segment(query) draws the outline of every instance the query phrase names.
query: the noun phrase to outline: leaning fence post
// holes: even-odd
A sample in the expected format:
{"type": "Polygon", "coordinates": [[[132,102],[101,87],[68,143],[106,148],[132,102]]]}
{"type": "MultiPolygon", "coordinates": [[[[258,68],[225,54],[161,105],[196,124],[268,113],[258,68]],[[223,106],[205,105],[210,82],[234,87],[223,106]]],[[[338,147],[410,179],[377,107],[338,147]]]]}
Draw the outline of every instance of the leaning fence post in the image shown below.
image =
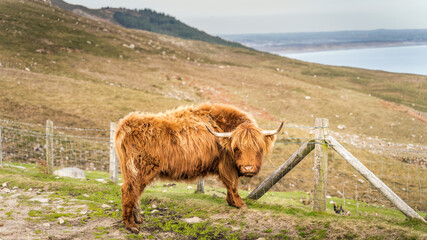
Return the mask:
{"type": "Polygon", "coordinates": [[[355,157],[338,142],[331,136],[327,136],[326,140],[335,151],[364,177],[368,181],[380,192],[401,211],[404,215],[410,218],[418,219],[426,223],[427,221],[408,205],[373,173],[365,166],[355,157]]]}
{"type": "Polygon", "coordinates": [[[2,149],[2,128],[0,125],[0,167],[2,167],[3,156],[2,149]]]}
{"type": "Polygon", "coordinates": [[[256,200],[260,198],[270,189],[281,179],[289,172],[300,162],[313,150],[314,146],[314,140],[305,143],[288,159],[274,172],[269,176],[250,193],[247,197],[248,199],[252,199],[256,200]]]}
{"type": "Polygon", "coordinates": [[[199,193],[205,193],[204,183],[204,179],[202,179],[197,183],[197,187],[196,192],[199,193]]]}
{"type": "Polygon", "coordinates": [[[324,137],[328,135],[328,128],[329,126],[328,119],[322,118],[315,118],[315,145],[314,168],[314,195],[313,200],[314,204],[313,207],[313,211],[318,212],[322,212],[326,210],[326,203],[327,181],[327,162],[328,160],[327,145],[324,137]]]}
{"type": "Polygon", "coordinates": [[[49,120],[47,120],[46,123],[46,165],[48,174],[53,174],[54,164],[54,155],[53,136],[53,121],[49,120]]]}
{"type": "Polygon", "coordinates": [[[115,136],[115,132],[117,128],[117,123],[113,122],[110,122],[110,166],[109,164],[110,179],[112,182],[117,183],[118,181],[118,159],[116,151],[114,138],[115,136]]]}

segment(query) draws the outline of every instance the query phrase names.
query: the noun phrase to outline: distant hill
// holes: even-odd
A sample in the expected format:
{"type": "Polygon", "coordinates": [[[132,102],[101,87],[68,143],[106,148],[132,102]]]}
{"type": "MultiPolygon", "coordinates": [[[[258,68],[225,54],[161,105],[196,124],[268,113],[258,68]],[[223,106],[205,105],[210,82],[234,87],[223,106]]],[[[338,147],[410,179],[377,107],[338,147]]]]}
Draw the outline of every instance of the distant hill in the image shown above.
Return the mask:
{"type": "Polygon", "coordinates": [[[414,45],[427,44],[427,29],[390,30],[378,29],[380,30],[362,31],[348,31],[326,32],[285,33],[259,34],[247,34],[223,35],[222,37],[231,41],[235,41],[256,49],[269,52],[290,51],[305,51],[324,50],[335,49],[358,48],[376,46],[414,45]]]}
{"type": "Polygon", "coordinates": [[[159,13],[150,9],[137,10],[133,10],[122,8],[113,8],[91,9],[78,5],[69,4],[61,0],[51,0],[51,3],[63,9],[68,10],[86,17],[98,20],[104,19],[110,22],[118,24],[127,28],[139,29],[181,38],[186,39],[197,40],[215,44],[244,48],[247,48],[239,43],[225,40],[219,37],[210,35],[193,27],[191,27],[171,16],[163,13],[159,13]]]}
{"type": "MultiPolygon", "coordinates": [[[[76,15],[40,0],[0,0],[0,119],[9,119],[33,123],[43,123],[50,118],[56,125],[95,128],[104,128],[132,111],[157,112],[183,105],[194,104],[207,101],[232,104],[250,113],[264,126],[285,120],[287,124],[313,126],[315,117],[322,117],[330,119],[331,132],[361,136],[377,137],[401,143],[425,144],[427,101],[427,76],[391,73],[352,68],[328,66],[303,62],[258,51],[178,38],[140,30],[128,29],[105,20],[91,20],[101,18],[101,14],[113,14],[108,11],[87,13],[89,18],[76,15]],[[345,125],[345,129],[338,129],[337,125],[345,125]]],[[[310,132],[297,128],[288,128],[289,137],[308,137],[310,132]]]]}

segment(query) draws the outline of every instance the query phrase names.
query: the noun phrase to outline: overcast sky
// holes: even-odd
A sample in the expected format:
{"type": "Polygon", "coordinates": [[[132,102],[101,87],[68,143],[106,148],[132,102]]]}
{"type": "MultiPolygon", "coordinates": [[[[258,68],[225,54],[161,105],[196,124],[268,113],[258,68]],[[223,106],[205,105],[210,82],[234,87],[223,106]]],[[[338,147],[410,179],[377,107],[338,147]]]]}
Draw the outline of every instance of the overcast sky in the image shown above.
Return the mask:
{"type": "Polygon", "coordinates": [[[69,3],[83,5],[90,8],[113,7],[123,7],[133,9],[139,9],[148,8],[171,15],[189,25],[212,34],[267,33],[300,32],[354,30],[393,29],[427,29],[427,0],[64,0],[69,3]]]}

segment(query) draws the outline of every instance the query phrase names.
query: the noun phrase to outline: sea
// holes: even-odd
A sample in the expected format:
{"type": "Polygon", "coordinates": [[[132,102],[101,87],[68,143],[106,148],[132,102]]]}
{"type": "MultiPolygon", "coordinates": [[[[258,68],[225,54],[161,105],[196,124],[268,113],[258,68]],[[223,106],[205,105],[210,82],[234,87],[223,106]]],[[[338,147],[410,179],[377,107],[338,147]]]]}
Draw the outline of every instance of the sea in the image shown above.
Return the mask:
{"type": "Polygon", "coordinates": [[[422,75],[427,75],[427,45],[420,45],[416,46],[409,46],[387,47],[370,48],[343,50],[320,51],[312,52],[290,53],[275,53],[283,56],[304,61],[329,65],[354,67],[400,73],[408,73],[422,75]]]}

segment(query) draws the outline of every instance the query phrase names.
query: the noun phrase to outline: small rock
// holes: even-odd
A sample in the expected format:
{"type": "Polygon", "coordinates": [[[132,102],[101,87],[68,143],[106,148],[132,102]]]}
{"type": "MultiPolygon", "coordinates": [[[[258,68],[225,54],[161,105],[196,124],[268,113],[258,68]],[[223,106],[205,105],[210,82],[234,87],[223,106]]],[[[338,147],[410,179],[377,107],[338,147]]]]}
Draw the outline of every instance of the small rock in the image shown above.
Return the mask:
{"type": "Polygon", "coordinates": [[[65,168],[58,170],[54,171],[54,175],[65,177],[80,178],[86,178],[84,171],[78,168],[74,167],[68,167],[70,168],[65,168]]]}
{"type": "Polygon", "coordinates": [[[6,188],[5,189],[4,187],[3,192],[8,193],[12,192],[11,191],[10,189],[6,188]]]}
{"type": "Polygon", "coordinates": [[[346,126],[344,125],[338,125],[337,128],[341,130],[346,129],[346,126]]]}
{"type": "Polygon", "coordinates": [[[32,188],[29,188],[28,191],[32,191],[32,188]]]}
{"type": "Polygon", "coordinates": [[[332,197],[328,195],[325,197],[329,199],[332,197]]]}
{"type": "Polygon", "coordinates": [[[2,187],[7,187],[7,184],[9,183],[6,182],[2,184],[2,187]]]}
{"type": "Polygon", "coordinates": [[[43,223],[43,227],[49,228],[50,226],[50,224],[48,223],[43,223]]]}
{"type": "Polygon", "coordinates": [[[358,179],[358,183],[359,182],[363,184],[364,182],[364,180],[360,179],[358,179]]]}
{"type": "Polygon", "coordinates": [[[83,196],[86,198],[88,198],[91,197],[87,194],[83,194],[83,196]]]}
{"type": "Polygon", "coordinates": [[[115,202],[112,200],[110,200],[109,203],[111,203],[111,204],[115,202]]]}
{"type": "Polygon", "coordinates": [[[15,194],[10,197],[12,198],[16,198],[20,196],[22,194],[15,194]]]}
{"type": "Polygon", "coordinates": [[[64,219],[60,218],[58,218],[59,225],[60,223],[61,225],[65,223],[64,219]]]}
{"type": "Polygon", "coordinates": [[[192,189],[194,187],[190,186],[187,186],[187,189],[192,189]]]}
{"type": "Polygon", "coordinates": [[[106,204],[104,204],[100,207],[105,208],[110,208],[112,207],[106,204]]]}
{"type": "Polygon", "coordinates": [[[198,217],[194,217],[190,218],[186,218],[181,220],[187,223],[193,224],[194,223],[199,223],[203,221],[204,220],[198,217]]]}
{"type": "Polygon", "coordinates": [[[4,163],[3,165],[6,166],[8,166],[20,169],[25,170],[26,168],[27,167],[13,165],[11,164],[4,163]]]}
{"type": "Polygon", "coordinates": [[[154,209],[156,209],[158,207],[154,204],[153,203],[151,207],[154,209]]]}
{"type": "Polygon", "coordinates": [[[309,96],[305,96],[305,100],[306,99],[308,100],[312,98],[309,96]]]}
{"type": "Polygon", "coordinates": [[[101,179],[96,179],[96,181],[103,183],[104,183],[108,182],[104,179],[100,178],[101,179]]]}
{"type": "Polygon", "coordinates": [[[159,210],[155,209],[150,212],[153,214],[157,212],[159,212],[159,210]]]}
{"type": "Polygon", "coordinates": [[[161,191],[164,193],[168,191],[166,190],[161,191]]]}
{"type": "Polygon", "coordinates": [[[48,203],[49,199],[45,198],[33,198],[28,201],[37,202],[44,203],[48,203]]]}
{"type": "Polygon", "coordinates": [[[87,214],[87,211],[84,210],[79,213],[83,215],[87,214]]]}
{"type": "Polygon", "coordinates": [[[235,231],[239,231],[240,229],[240,227],[231,226],[231,230],[235,231]]]}
{"type": "Polygon", "coordinates": [[[219,194],[215,193],[213,193],[212,196],[215,197],[221,197],[219,194]]]}
{"type": "Polygon", "coordinates": [[[11,189],[19,189],[17,188],[19,187],[15,186],[11,189]]]}
{"type": "Polygon", "coordinates": [[[265,238],[261,237],[259,238],[255,239],[257,240],[265,240],[265,238]]]}

